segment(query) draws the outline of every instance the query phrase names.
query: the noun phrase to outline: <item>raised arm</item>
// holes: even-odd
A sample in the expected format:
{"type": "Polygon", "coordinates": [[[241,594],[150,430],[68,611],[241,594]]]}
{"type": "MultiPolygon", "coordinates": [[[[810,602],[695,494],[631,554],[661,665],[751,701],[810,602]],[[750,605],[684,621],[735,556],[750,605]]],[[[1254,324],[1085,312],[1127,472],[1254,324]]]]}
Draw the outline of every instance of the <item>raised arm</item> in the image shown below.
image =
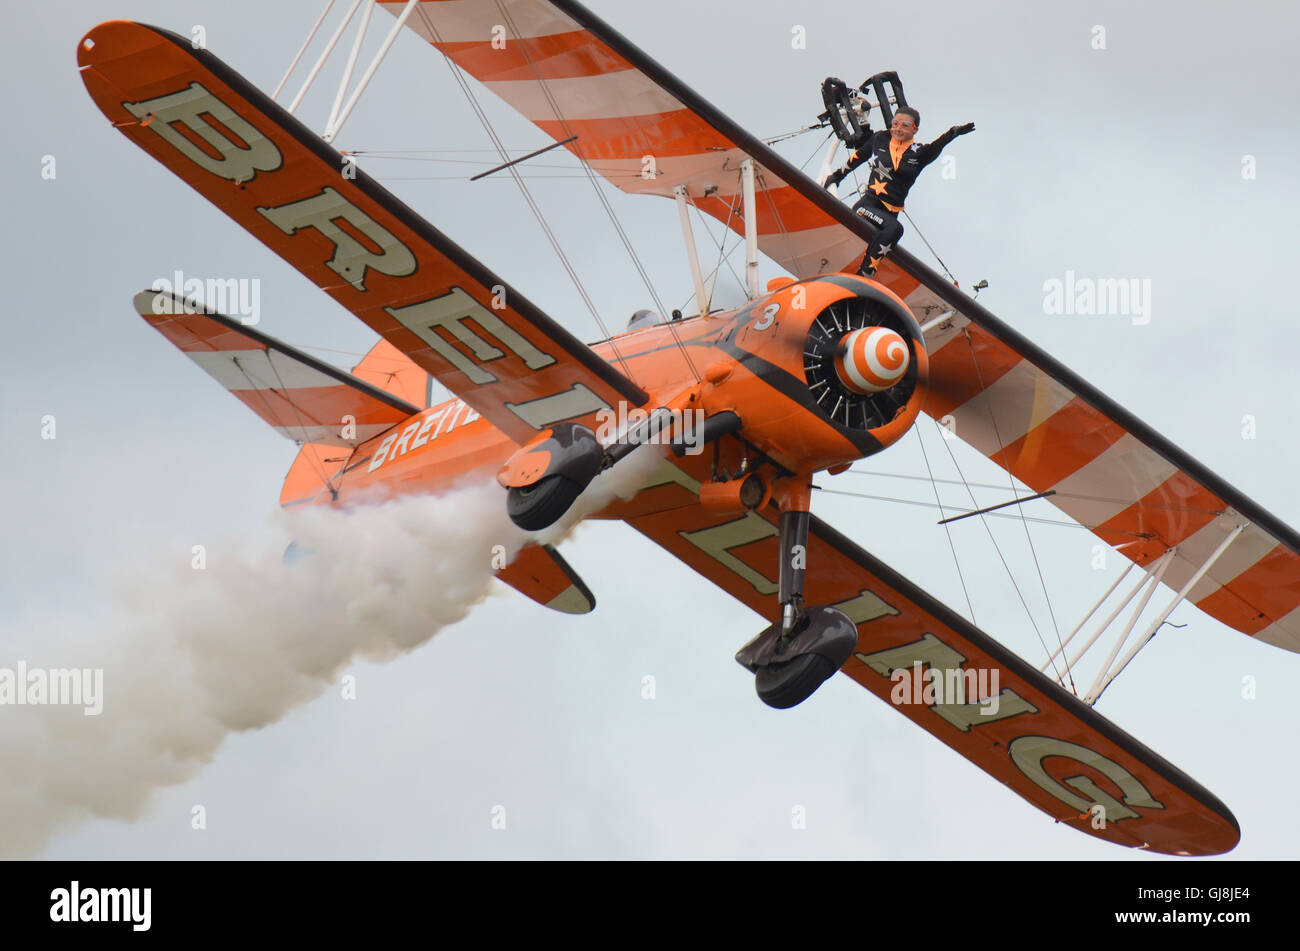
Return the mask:
{"type": "Polygon", "coordinates": [[[960,126],[954,126],[932,142],[922,146],[918,151],[918,158],[923,167],[933,162],[947,145],[957,137],[974,131],[975,127],[974,123],[967,123],[960,126]]]}

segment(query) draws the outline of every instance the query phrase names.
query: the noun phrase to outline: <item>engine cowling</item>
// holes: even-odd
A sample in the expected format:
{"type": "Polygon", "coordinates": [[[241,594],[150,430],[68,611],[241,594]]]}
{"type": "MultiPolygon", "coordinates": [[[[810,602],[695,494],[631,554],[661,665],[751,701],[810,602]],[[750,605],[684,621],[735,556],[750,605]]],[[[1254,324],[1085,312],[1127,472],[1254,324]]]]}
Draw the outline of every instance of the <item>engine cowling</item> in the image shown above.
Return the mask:
{"type": "Polygon", "coordinates": [[[870,432],[881,442],[881,448],[899,439],[916,418],[920,407],[918,392],[928,373],[928,360],[919,326],[902,300],[881,286],[861,278],[861,292],[827,303],[810,322],[803,352],[805,379],[821,411],[847,429],[870,432]]]}
{"type": "MultiPolygon", "coordinates": [[[[853,275],[835,274],[789,284],[752,303],[738,315],[743,322],[734,335],[733,354],[766,387],[746,386],[752,380],[730,378],[724,388],[744,420],[743,435],[791,471],[813,471],[841,466],[879,451],[902,437],[918,417],[928,374],[928,359],[918,323],[900,298],[878,283],[853,275]],[[772,399],[773,387],[787,399],[772,399]]],[[[720,399],[710,399],[710,412],[724,407],[720,399]]]]}

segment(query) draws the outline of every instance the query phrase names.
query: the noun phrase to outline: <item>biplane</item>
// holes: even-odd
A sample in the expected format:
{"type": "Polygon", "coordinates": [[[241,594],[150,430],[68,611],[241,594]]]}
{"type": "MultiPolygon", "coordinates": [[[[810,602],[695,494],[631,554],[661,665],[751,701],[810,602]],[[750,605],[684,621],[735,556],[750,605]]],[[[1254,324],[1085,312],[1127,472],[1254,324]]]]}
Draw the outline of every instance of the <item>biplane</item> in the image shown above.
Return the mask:
{"type": "MultiPolygon", "coordinates": [[[[497,479],[514,523],[535,532],[560,520],[600,472],[620,466],[636,446],[654,445],[661,462],[633,497],[608,504],[595,517],[623,520],[769,622],[737,655],[764,703],[783,709],[802,702],[838,670],[1058,821],[1119,845],[1185,856],[1228,852],[1241,834],[1227,806],[1183,772],[1095,712],[1095,699],[1183,601],[1250,638],[1300,651],[1300,536],[900,246],[869,280],[855,274],[874,231],[839,199],[572,0],[400,0],[378,3],[396,18],[380,52],[346,103],[342,86],[322,135],[210,53],[168,30],[120,20],[100,24],[79,40],[78,63],[88,92],[113,125],[377,332],[379,342],[348,373],[171,291],[144,290],[134,298],[138,314],[272,426],[301,446],[280,492],[282,506],[345,506],[380,494],[428,493],[473,480],[497,479]],[[677,202],[698,313],[639,313],[625,332],[588,345],[391,193],[331,144],[384,54],[402,30],[410,30],[613,186],[677,202]],[[814,475],[833,475],[897,442],[922,415],[950,422],[960,438],[1130,561],[1140,581],[1084,646],[1085,651],[1140,593],[1139,607],[1084,697],[1077,696],[810,512],[814,475]],[[738,308],[711,309],[688,214],[693,207],[745,240],[747,301],[738,308]],[[1167,608],[1133,640],[1138,615],[1161,583],[1175,592],[1167,608]],[[759,287],[759,251],[789,272],[759,287]],[[455,397],[433,402],[433,381],[455,397]]],[[[594,595],[553,546],[528,543],[498,577],[541,605],[569,614],[593,611],[594,595]]],[[[827,80],[824,121],[854,136],[872,107],[887,116],[891,94],[878,81],[855,90],[827,80]]]]}

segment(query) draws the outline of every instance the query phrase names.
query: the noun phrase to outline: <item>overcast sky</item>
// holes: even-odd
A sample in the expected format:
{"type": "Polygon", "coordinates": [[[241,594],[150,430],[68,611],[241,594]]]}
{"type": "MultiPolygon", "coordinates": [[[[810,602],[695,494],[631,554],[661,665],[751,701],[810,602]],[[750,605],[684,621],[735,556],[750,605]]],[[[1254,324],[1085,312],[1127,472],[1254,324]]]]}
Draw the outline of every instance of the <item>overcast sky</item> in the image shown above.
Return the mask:
{"type": "MultiPolygon", "coordinates": [[[[600,16],[745,127],[767,138],[813,122],[826,75],[857,82],[881,68],[899,70],[927,141],[953,124],[975,121],[977,132],[952,144],[956,176],[929,169],[911,192],[905,246],[928,260],[917,226],[964,285],[988,279],[981,302],[1289,524],[1300,525],[1293,391],[1297,304],[1282,288],[1294,271],[1294,210],[1300,206],[1300,95],[1292,75],[1300,15],[1293,6],[1245,2],[1224,26],[1221,6],[1204,3],[804,3],[748,2],[590,2],[600,16]],[[1044,314],[1043,283],[1066,275],[1151,280],[1151,321],[1044,314]],[[808,49],[791,49],[793,26],[806,27],[808,49]]],[[[795,711],[767,710],[731,655],[766,624],[624,525],[585,524],[562,550],[598,598],[597,612],[577,619],[548,612],[505,587],[419,650],[383,664],[356,663],[357,700],[332,689],[268,728],[233,736],[195,778],[159,792],[138,822],[93,820],[68,827],[43,853],[53,858],[302,857],[1078,857],[1152,859],[1062,828],[849,680],[838,676],[795,711]],[[206,807],[208,829],[191,830],[193,805],[206,807]],[[495,806],[506,807],[506,829],[491,828],[495,806]],[[655,678],[655,700],[641,698],[644,677],[655,678]]],[[[9,301],[0,395],[0,440],[9,461],[1,494],[0,627],[11,646],[122,616],[120,585],[161,579],[200,543],[217,559],[264,538],[293,449],[133,314],[132,293],[171,273],[261,280],[261,330],[348,367],[373,343],[373,333],[114,130],[85,93],[74,62],[79,37],[103,19],[132,18],[187,34],[201,25],[209,49],[266,91],[273,90],[323,3],[71,1],[17,6],[0,40],[10,135],[1,156],[9,301]],[[57,439],[41,439],[43,416],[57,418],[57,439]],[[56,178],[41,178],[44,156],[55,156],[56,178]]],[[[1222,798],[1244,830],[1234,858],[1298,856],[1294,689],[1300,658],[1241,636],[1186,605],[1098,704],[1098,710],[1222,798]]],[[[401,37],[336,144],[345,149],[424,150],[438,162],[362,159],[363,167],[581,338],[602,336],[508,177],[465,182],[490,162],[488,140],[440,57],[409,32],[401,37]]],[[[820,495],[814,511],[1038,666],[1046,655],[989,539],[992,530],[1047,641],[1069,631],[1124,567],[1118,555],[1093,569],[1093,535],[1076,527],[1030,526],[1048,594],[1040,588],[1020,522],[966,520],[952,531],[971,606],[932,508],[820,495]]],[[[652,303],[589,185],[562,156],[530,169],[530,186],[610,328],[652,303]]],[[[682,306],[692,288],[672,202],[609,194],[666,306],[682,306]]],[[[922,439],[938,476],[1005,485],[1003,473],[964,446],[949,454],[927,419],[903,442],[856,470],[923,476],[922,439]]],[[[927,483],[849,473],[819,484],[898,499],[934,501],[927,483]]],[[[519,150],[546,144],[541,132],[496,102],[488,111],[504,143],[519,150]]],[[[338,56],[299,114],[320,130],[343,62],[338,56]]],[[[784,143],[784,154],[816,171],[821,133],[784,143]]],[[[945,502],[970,505],[960,492],[940,486],[945,502]]],[[[1043,503],[1025,513],[1060,521],[1043,503]]],[[[764,259],[762,280],[783,272],[764,259]]]]}

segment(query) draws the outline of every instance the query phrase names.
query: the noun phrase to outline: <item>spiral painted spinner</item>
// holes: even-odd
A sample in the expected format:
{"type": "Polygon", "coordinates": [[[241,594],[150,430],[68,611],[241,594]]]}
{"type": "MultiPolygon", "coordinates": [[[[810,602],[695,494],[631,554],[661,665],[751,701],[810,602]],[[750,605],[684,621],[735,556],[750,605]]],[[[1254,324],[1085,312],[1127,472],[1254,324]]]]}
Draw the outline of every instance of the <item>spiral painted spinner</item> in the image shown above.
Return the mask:
{"type": "Polygon", "coordinates": [[[850,391],[861,394],[879,393],[891,387],[904,378],[910,363],[909,348],[901,335],[886,327],[864,327],[845,334],[836,350],[834,368],[841,383],[850,391]]]}

